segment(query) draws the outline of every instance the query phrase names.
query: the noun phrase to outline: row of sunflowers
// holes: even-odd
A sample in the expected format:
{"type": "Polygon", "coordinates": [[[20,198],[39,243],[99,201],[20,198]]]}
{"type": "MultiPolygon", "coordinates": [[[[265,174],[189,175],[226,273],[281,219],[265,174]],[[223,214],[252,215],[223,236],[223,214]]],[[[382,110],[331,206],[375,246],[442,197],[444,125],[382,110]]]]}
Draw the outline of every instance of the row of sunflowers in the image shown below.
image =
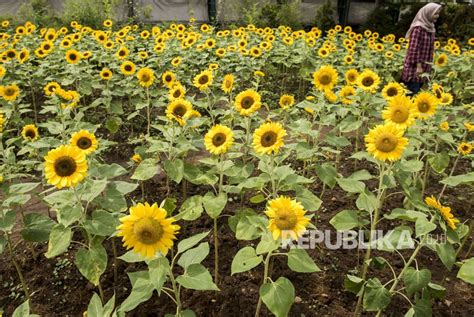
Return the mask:
{"type": "MultiPolygon", "coordinates": [[[[176,307],[175,316],[195,316],[183,295],[184,289],[199,291],[220,291],[225,275],[250,274],[249,270],[263,274],[255,301],[255,317],[265,309],[277,316],[288,316],[299,291],[288,277],[275,275],[276,257],[286,258],[289,270],[303,274],[322,274],[316,262],[317,250],[283,246],[322,226],[320,212],[327,202],[325,192],[341,189],[348,209],[335,210],[328,224],[337,231],[364,230],[368,233],[366,250],[353,250],[362,256],[340,286],[353,294],[355,314],[369,310],[380,316],[395,296],[405,298],[408,317],[431,315],[431,304],[446,291],[443,281],[435,283],[428,268],[418,266],[417,256],[424,252],[434,252],[447,270],[459,267],[457,277],[472,284],[473,258],[463,257],[473,225],[468,213],[464,219],[442,201],[469,204],[474,174],[472,170],[473,96],[472,66],[474,38],[463,44],[451,39],[435,42],[434,70],[425,90],[413,96],[397,81],[409,43],[406,39],[367,30],[362,33],[338,26],[325,32],[316,28],[296,31],[282,25],[276,29],[251,26],[221,30],[194,22],[140,28],[133,24],[116,29],[109,19],[99,31],[73,21],[68,28],[39,28],[30,22],[15,27],[3,20],[0,30],[0,128],[1,148],[0,185],[2,201],[0,219],[0,252],[8,252],[24,293],[19,311],[34,310],[35,296],[15,256],[16,239],[32,245],[47,244],[46,258],[53,259],[72,251],[77,270],[99,291],[83,309],[91,316],[122,316],[157,294],[170,300],[176,307]],[[105,297],[104,276],[110,262],[117,280],[117,261],[145,263],[140,271],[128,273],[133,290],[121,301],[105,297]],[[231,233],[235,242],[248,241],[234,254],[220,247],[221,236],[231,233]],[[388,226],[395,234],[379,240],[370,233],[388,226]],[[27,208],[35,198],[48,210],[45,214],[27,208]],[[393,252],[402,256],[403,264],[399,271],[393,268],[393,252]],[[222,270],[222,256],[232,258],[231,272],[222,270]],[[428,242],[431,233],[443,233],[448,239],[428,242]],[[464,198],[450,196],[454,190],[468,191],[464,198]],[[398,206],[391,210],[385,203],[391,198],[398,206]],[[119,238],[127,252],[119,257],[119,238]],[[211,226],[196,234],[208,218],[211,226]],[[403,244],[393,242],[408,231],[403,244]],[[106,252],[110,242],[113,249],[113,259],[106,252]],[[161,191],[153,188],[157,181],[164,184],[161,191]],[[212,251],[213,261],[205,260],[212,251]]],[[[15,309],[7,303],[7,313],[15,309]]]]}

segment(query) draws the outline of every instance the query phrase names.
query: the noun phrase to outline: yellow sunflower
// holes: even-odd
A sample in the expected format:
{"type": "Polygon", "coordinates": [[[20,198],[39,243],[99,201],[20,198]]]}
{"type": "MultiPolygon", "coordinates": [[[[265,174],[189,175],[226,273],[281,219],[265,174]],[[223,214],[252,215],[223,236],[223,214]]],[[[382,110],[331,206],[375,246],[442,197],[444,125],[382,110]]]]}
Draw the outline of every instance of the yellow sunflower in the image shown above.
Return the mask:
{"type": "Polygon", "coordinates": [[[78,63],[81,59],[81,53],[76,50],[72,49],[67,51],[65,57],[67,62],[71,64],[75,64],[78,63]]]}
{"type": "Polygon", "coordinates": [[[212,154],[218,155],[224,153],[226,153],[233,143],[234,141],[233,133],[231,129],[223,125],[217,124],[210,129],[206,134],[204,139],[204,143],[207,150],[212,154]]]}
{"type": "Polygon", "coordinates": [[[145,68],[141,68],[137,73],[137,77],[139,81],[139,84],[144,87],[148,87],[152,85],[154,81],[155,77],[153,70],[147,67],[143,67],[145,68]]]}
{"type": "Polygon", "coordinates": [[[355,88],[349,85],[345,85],[340,91],[339,94],[344,104],[349,105],[353,103],[355,101],[349,97],[351,97],[356,95],[356,91],[355,88]]]}
{"type": "Polygon", "coordinates": [[[436,112],[437,104],[438,106],[438,101],[436,97],[432,94],[428,92],[424,91],[417,94],[414,101],[415,107],[415,111],[417,118],[424,119],[425,119],[432,116],[436,112]]]}
{"type": "Polygon", "coordinates": [[[243,116],[249,116],[256,111],[261,108],[261,97],[259,93],[251,89],[249,89],[239,93],[236,97],[234,102],[236,110],[243,116]]]}
{"type": "Polygon", "coordinates": [[[405,92],[405,91],[402,85],[396,82],[391,82],[384,86],[384,88],[382,90],[382,96],[387,100],[389,100],[394,97],[397,96],[403,95],[405,92]]]}
{"type": "Polygon", "coordinates": [[[331,66],[329,66],[325,65],[327,66],[322,66],[319,70],[313,73],[313,83],[315,87],[322,91],[327,90],[332,90],[335,85],[336,85],[338,76],[337,71],[331,66]]]}
{"type": "Polygon", "coordinates": [[[53,95],[56,89],[61,88],[59,84],[56,82],[50,82],[44,87],[44,91],[47,96],[49,96],[53,95]]]}
{"type": "Polygon", "coordinates": [[[84,179],[87,174],[88,167],[85,155],[81,150],[74,146],[63,145],[55,149],[49,151],[45,158],[45,175],[48,183],[55,186],[59,189],[66,187],[73,187],[84,179]]]}
{"type": "Polygon", "coordinates": [[[131,160],[138,164],[142,161],[142,159],[140,155],[141,154],[135,153],[131,158],[131,160]]]}
{"type": "Polygon", "coordinates": [[[172,66],[176,67],[180,65],[182,61],[182,58],[180,57],[176,57],[174,58],[173,58],[171,62],[172,66]]]}
{"type": "Polygon", "coordinates": [[[365,136],[365,140],[367,151],[376,158],[383,161],[387,160],[392,161],[399,160],[408,143],[408,139],[403,136],[404,130],[391,123],[383,125],[378,125],[369,131],[369,133],[365,136]]]}
{"type": "Polygon", "coordinates": [[[268,122],[263,124],[258,128],[255,131],[253,135],[253,144],[255,151],[259,154],[267,154],[278,153],[280,149],[284,144],[283,139],[286,134],[285,130],[281,124],[277,122],[268,122]]]}
{"type": "Polygon", "coordinates": [[[472,152],[473,146],[473,145],[469,143],[464,142],[460,144],[459,145],[457,149],[460,154],[464,155],[468,155],[472,152]]]}
{"type": "Polygon", "coordinates": [[[444,121],[446,122],[442,122],[439,126],[440,129],[444,131],[448,131],[450,127],[448,122],[444,121]]]}
{"type": "Polygon", "coordinates": [[[0,109],[0,133],[2,133],[4,128],[5,120],[5,118],[2,112],[1,111],[0,109]]]}
{"type": "Polygon", "coordinates": [[[0,78],[3,78],[4,77],[6,73],[6,69],[2,66],[0,64],[0,78]]]}
{"type": "Polygon", "coordinates": [[[125,76],[130,76],[134,74],[136,70],[136,67],[134,63],[130,61],[126,61],[122,63],[120,67],[122,74],[127,75],[125,76]]]}
{"type": "Polygon", "coordinates": [[[357,79],[359,75],[358,71],[355,69],[349,69],[345,74],[345,79],[347,84],[350,85],[354,85],[357,83],[357,79]]]}
{"type": "Polygon", "coordinates": [[[437,57],[435,61],[435,65],[439,67],[442,67],[446,65],[448,61],[448,56],[446,54],[442,53],[437,57]]]}
{"type": "Polygon", "coordinates": [[[86,155],[92,153],[96,150],[98,146],[98,142],[94,134],[91,133],[85,130],[81,130],[81,131],[74,133],[71,137],[70,143],[72,146],[76,146],[78,148],[86,155]]]}
{"type": "Polygon", "coordinates": [[[139,253],[143,256],[149,258],[154,258],[158,250],[164,257],[172,247],[180,226],[173,224],[175,218],[166,218],[167,214],[166,210],[158,206],[156,203],[150,206],[148,203],[142,204],[140,203],[130,208],[130,215],[119,218],[121,223],[117,228],[118,232],[117,236],[122,237],[123,244],[128,249],[133,249],[134,253],[139,253]]]}
{"type": "Polygon", "coordinates": [[[162,74],[162,80],[165,85],[169,88],[171,88],[173,85],[176,79],[175,75],[174,73],[170,71],[167,71],[162,74]]]}
{"type": "Polygon", "coordinates": [[[179,83],[174,85],[173,86],[169,91],[169,98],[171,101],[184,98],[186,92],[185,87],[179,83]]]}
{"type": "Polygon", "coordinates": [[[34,124],[30,124],[24,126],[21,133],[24,140],[29,141],[34,141],[38,139],[39,138],[39,134],[38,129],[34,124]]]}
{"type": "Polygon", "coordinates": [[[425,203],[429,206],[439,211],[444,219],[448,225],[448,226],[454,230],[456,229],[456,223],[460,223],[458,219],[454,218],[454,216],[451,212],[451,208],[446,206],[444,206],[433,196],[429,197],[425,197],[425,203]]]}
{"type": "Polygon", "coordinates": [[[440,103],[442,105],[450,105],[453,101],[453,95],[450,93],[442,93],[440,103]]]}
{"type": "Polygon", "coordinates": [[[0,95],[7,101],[12,101],[16,100],[20,92],[20,91],[19,87],[15,84],[11,84],[13,85],[4,86],[0,86],[0,95]]]}
{"type": "Polygon", "coordinates": [[[368,70],[363,71],[357,78],[357,83],[358,87],[364,90],[370,92],[374,94],[380,83],[380,78],[376,73],[371,70],[366,69],[368,70]]]}
{"type": "Polygon", "coordinates": [[[464,122],[464,124],[463,124],[466,130],[470,132],[474,131],[474,125],[469,122],[464,122]]]}
{"type": "Polygon", "coordinates": [[[274,241],[280,238],[285,239],[289,237],[294,240],[296,240],[303,235],[310,221],[309,219],[305,217],[306,212],[303,207],[302,204],[295,200],[284,196],[279,197],[269,201],[265,213],[270,218],[268,227],[272,234],[274,241]]]}
{"type": "Polygon", "coordinates": [[[110,80],[112,77],[112,71],[110,69],[106,68],[102,69],[100,73],[100,77],[105,80],[110,80]]]}
{"type": "Polygon", "coordinates": [[[390,100],[386,109],[382,111],[382,117],[386,123],[392,123],[400,128],[405,129],[411,125],[415,122],[415,111],[412,100],[404,95],[394,97],[390,100]]]}
{"type": "Polygon", "coordinates": [[[184,126],[188,117],[189,114],[192,110],[192,104],[188,101],[184,99],[176,99],[171,102],[167,107],[166,111],[166,115],[172,122],[172,120],[176,120],[181,126],[184,126]]]}
{"type": "Polygon", "coordinates": [[[232,90],[234,82],[234,76],[231,74],[227,74],[226,76],[225,74],[221,87],[222,91],[223,91],[226,93],[230,93],[232,90]]]}
{"type": "Polygon", "coordinates": [[[122,60],[128,57],[129,53],[129,50],[124,46],[123,46],[119,48],[119,50],[115,53],[116,57],[120,60],[122,60]]]}
{"type": "Polygon", "coordinates": [[[196,76],[194,77],[193,81],[193,85],[197,88],[202,91],[206,90],[212,84],[213,80],[213,75],[211,71],[209,70],[205,70],[200,73],[196,76]]]}
{"type": "Polygon", "coordinates": [[[295,104],[295,100],[294,96],[286,94],[285,94],[280,97],[279,102],[280,107],[284,109],[288,109],[295,104]]]}

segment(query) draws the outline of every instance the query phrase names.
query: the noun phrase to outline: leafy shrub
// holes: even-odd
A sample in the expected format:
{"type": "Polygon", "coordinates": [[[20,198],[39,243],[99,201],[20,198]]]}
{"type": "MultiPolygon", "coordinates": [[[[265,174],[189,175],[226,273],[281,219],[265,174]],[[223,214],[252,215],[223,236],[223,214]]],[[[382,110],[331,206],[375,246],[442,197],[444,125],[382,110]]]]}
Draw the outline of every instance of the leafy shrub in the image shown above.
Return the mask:
{"type": "Polygon", "coordinates": [[[101,26],[102,22],[108,18],[103,1],[89,0],[66,0],[64,3],[64,10],[62,14],[62,19],[65,24],[67,24],[71,21],[76,21],[80,23],[88,26],[97,28],[97,27],[101,26]]]}
{"type": "Polygon", "coordinates": [[[333,27],[335,24],[334,17],[333,19],[334,14],[334,10],[333,8],[330,0],[327,0],[326,3],[319,8],[316,14],[314,24],[319,28],[322,30],[327,30],[333,27]]]}

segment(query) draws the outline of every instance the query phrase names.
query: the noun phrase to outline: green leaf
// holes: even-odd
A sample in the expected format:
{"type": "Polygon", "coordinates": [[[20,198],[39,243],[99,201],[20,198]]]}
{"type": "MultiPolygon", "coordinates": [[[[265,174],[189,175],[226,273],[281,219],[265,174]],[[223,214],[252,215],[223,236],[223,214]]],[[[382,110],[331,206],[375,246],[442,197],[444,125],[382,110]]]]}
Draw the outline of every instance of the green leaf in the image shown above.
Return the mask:
{"type": "Polygon", "coordinates": [[[437,226],[433,223],[429,221],[425,218],[421,218],[421,217],[416,220],[415,226],[416,238],[417,238],[435,230],[437,226]]]}
{"type": "Polygon", "coordinates": [[[92,214],[92,219],[88,220],[84,223],[84,227],[90,234],[102,236],[110,236],[115,232],[116,228],[120,223],[118,219],[113,216],[110,212],[102,210],[95,210],[92,214]]]}
{"type": "Polygon", "coordinates": [[[363,182],[351,179],[345,178],[337,178],[336,180],[339,186],[345,191],[349,193],[359,193],[363,192],[365,188],[365,184],[363,182]]]}
{"type": "Polygon", "coordinates": [[[422,170],[424,165],[422,161],[416,160],[411,160],[407,161],[403,160],[399,162],[399,166],[402,171],[413,173],[418,172],[422,170]]]}
{"type": "Polygon", "coordinates": [[[84,201],[90,202],[104,191],[107,185],[107,179],[102,179],[100,180],[94,180],[86,182],[84,187],[82,189],[80,198],[84,201]]]}
{"type": "Polygon", "coordinates": [[[258,194],[250,198],[250,202],[254,204],[257,204],[265,201],[266,199],[264,195],[262,194],[258,194]]]}
{"type": "Polygon", "coordinates": [[[52,258],[63,253],[68,249],[72,236],[72,232],[70,228],[66,228],[61,224],[56,224],[52,229],[49,236],[48,251],[44,254],[48,258],[52,258]]]}
{"type": "Polygon", "coordinates": [[[209,246],[208,242],[202,242],[199,246],[188,250],[182,254],[177,263],[186,270],[190,265],[194,264],[198,264],[202,262],[207,256],[209,253],[209,246]]]}
{"type": "Polygon", "coordinates": [[[39,317],[39,315],[34,314],[30,314],[29,300],[27,300],[19,306],[17,307],[13,313],[12,317],[39,317]]]}
{"type": "Polygon", "coordinates": [[[360,193],[356,201],[356,205],[359,210],[364,210],[370,213],[372,213],[376,209],[378,205],[378,201],[374,194],[366,189],[365,188],[364,192],[360,193]]]}
{"type": "Polygon", "coordinates": [[[473,172],[462,175],[460,175],[448,177],[439,182],[441,183],[450,186],[454,187],[462,183],[470,183],[474,182],[474,172],[473,172]]]}
{"type": "Polygon", "coordinates": [[[414,307],[414,317],[431,317],[432,315],[432,309],[431,302],[429,299],[419,298],[421,299],[417,299],[417,300],[414,307]]]}
{"type": "Polygon", "coordinates": [[[386,214],[385,213],[384,218],[391,220],[397,219],[410,221],[415,222],[417,219],[422,218],[426,219],[427,215],[428,214],[419,211],[400,209],[402,208],[395,208],[390,214],[386,214]]]}
{"type": "MultiPolygon", "coordinates": [[[[154,284],[150,281],[148,275],[147,278],[137,278],[132,284],[132,290],[130,294],[122,303],[119,308],[119,311],[127,312],[132,310],[142,303],[148,300],[152,297],[154,288],[154,284]]],[[[129,277],[132,278],[133,274],[132,276],[129,272],[129,277]]]]}
{"type": "Polygon", "coordinates": [[[88,279],[93,285],[98,286],[99,284],[100,276],[104,273],[107,266],[107,253],[105,249],[100,242],[92,243],[90,249],[82,247],[78,250],[76,254],[75,263],[82,275],[88,279]]]}
{"type": "Polygon", "coordinates": [[[263,301],[267,307],[275,316],[279,317],[283,317],[287,316],[294,301],[295,296],[295,292],[294,287],[290,280],[289,280],[284,277],[280,277],[274,282],[268,283],[264,283],[260,288],[259,293],[263,301]]]}
{"type": "Polygon", "coordinates": [[[184,273],[176,278],[176,281],[182,286],[188,289],[201,290],[213,290],[218,291],[219,289],[214,283],[211,276],[209,272],[203,265],[199,264],[192,264],[186,269],[184,273]]]}
{"type": "Polygon", "coordinates": [[[358,294],[364,283],[364,280],[359,277],[352,275],[347,274],[345,277],[344,281],[344,285],[345,289],[346,290],[354,294],[358,294]]]}
{"type": "Polygon", "coordinates": [[[20,184],[15,184],[10,186],[9,189],[9,193],[10,195],[15,194],[24,194],[29,192],[36,188],[40,183],[22,183],[20,184]]]}
{"type": "Polygon", "coordinates": [[[372,176],[367,170],[363,169],[355,172],[348,177],[349,179],[361,181],[365,180],[369,180],[373,178],[373,174],[372,176]]]}
{"type": "Polygon", "coordinates": [[[445,151],[443,151],[429,158],[428,161],[431,167],[435,172],[440,173],[441,173],[448,167],[449,163],[449,154],[445,151]]]}
{"type": "Polygon", "coordinates": [[[196,196],[189,197],[182,205],[179,214],[174,218],[177,220],[183,219],[184,220],[190,221],[198,219],[201,215],[203,211],[202,200],[203,197],[199,195],[194,195],[196,196]]]}
{"type": "Polygon", "coordinates": [[[210,217],[214,219],[217,218],[225,207],[227,203],[227,196],[224,192],[220,193],[217,197],[211,192],[207,192],[203,197],[202,199],[202,203],[204,207],[206,212],[210,217]]]}
{"type": "Polygon", "coordinates": [[[258,256],[254,248],[249,246],[243,248],[239,250],[233,259],[231,267],[231,275],[238,273],[245,272],[259,265],[263,260],[263,256],[258,256]]]}
{"type": "Polygon", "coordinates": [[[172,161],[170,160],[166,160],[163,167],[168,177],[172,180],[177,183],[180,183],[184,175],[184,165],[183,161],[179,159],[176,159],[172,161]]]}
{"type": "Polygon", "coordinates": [[[455,261],[456,256],[455,255],[455,251],[453,247],[450,243],[436,243],[435,246],[435,250],[442,262],[446,267],[450,271],[455,261]]]}
{"type": "Polygon", "coordinates": [[[139,180],[142,181],[150,179],[156,175],[159,171],[159,168],[157,160],[152,158],[151,158],[143,160],[143,161],[139,164],[135,170],[134,174],[131,177],[131,179],[139,180]]]}
{"type": "Polygon", "coordinates": [[[30,242],[43,242],[48,240],[51,229],[55,224],[53,220],[48,217],[41,214],[34,213],[30,213],[25,215],[24,222],[24,228],[21,232],[23,239],[30,242]]]}
{"type": "Polygon", "coordinates": [[[422,289],[426,287],[431,280],[431,272],[426,269],[418,270],[412,267],[408,267],[405,271],[402,278],[406,286],[406,291],[409,296],[422,289]]]}
{"type": "Polygon", "coordinates": [[[104,316],[102,302],[99,296],[94,292],[92,297],[89,303],[87,311],[87,316],[94,317],[100,317],[102,316],[107,317],[105,314],[104,316]]]}
{"type": "Polygon", "coordinates": [[[9,210],[3,215],[4,216],[0,215],[0,230],[8,232],[11,231],[11,230],[14,226],[16,218],[16,214],[15,211],[11,210],[9,210]]]}
{"type": "Polygon", "coordinates": [[[167,212],[168,216],[172,215],[175,210],[177,206],[176,203],[177,203],[177,199],[172,197],[167,197],[161,202],[160,207],[165,209],[167,212]]]}
{"type": "Polygon", "coordinates": [[[70,226],[72,224],[80,219],[83,215],[83,207],[77,203],[73,205],[62,205],[57,208],[57,218],[58,222],[62,224],[66,227],[70,226]]]}
{"type": "Polygon", "coordinates": [[[389,304],[391,300],[390,296],[390,292],[385,288],[377,278],[374,278],[367,281],[363,299],[363,306],[365,310],[370,311],[375,311],[382,310],[389,304]]]}
{"type": "Polygon", "coordinates": [[[121,124],[122,124],[122,119],[119,117],[112,117],[107,120],[105,124],[106,128],[108,129],[110,133],[114,134],[114,133],[118,132],[119,129],[121,124]]]}
{"type": "Polygon", "coordinates": [[[321,165],[316,165],[315,170],[316,170],[316,174],[321,180],[321,181],[329,187],[332,188],[334,187],[336,183],[337,171],[335,167],[332,164],[328,163],[324,163],[321,165]]]}
{"type": "Polygon", "coordinates": [[[259,254],[257,255],[268,253],[278,249],[278,248],[280,244],[278,240],[274,240],[271,232],[267,232],[267,233],[262,235],[261,239],[256,248],[256,254],[259,254]]]}
{"type": "Polygon", "coordinates": [[[102,164],[97,167],[95,172],[93,173],[98,177],[104,177],[108,179],[117,177],[123,175],[127,173],[127,170],[121,166],[115,163],[111,164],[102,164]]]}
{"type": "Polygon", "coordinates": [[[150,279],[158,293],[160,294],[163,286],[169,273],[170,267],[168,259],[165,257],[161,257],[153,260],[148,264],[149,270],[149,275],[150,279]]]}
{"type": "Polygon", "coordinates": [[[457,277],[468,283],[473,284],[474,284],[474,257],[471,257],[471,258],[465,261],[458,272],[457,277]]]}
{"type": "Polygon", "coordinates": [[[358,211],[352,210],[343,210],[334,216],[329,222],[336,230],[342,231],[349,230],[355,227],[361,226],[361,222],[359,220],[358,211]]]}
{"type": "Polygon", "coordinates": [[[374,241],[377,250],[387,251],[391,252],[397,250],[405,249],[409,249],[413,248],[415,244],[412,238],[411,239],[412,229],[407,226],[398,226],[388,232],[382,237],[374,241]]]}
{"type": "Polygon", "coordinates": [[[309,190],[302,186],[299,186],[295,188],[296,192],[296,200],[297,200],[302,203],[303,207],[308,211],[315,211],[319,209],[322,203],[322,201],[315,195],[309,190]]]}
{"type": "Polygon", "coordinates": [[[139,253],[134,252],[136,251],[131,250],[117,258],[129,263],[133,263],[142,262],[147,260],[148,259],[144,257],[139,253]]]}
{"type": "Polygon", "coordinates": [[[183,240],[179,242],[178,247],[177,254],[181,253],[195,246],[196,245],[209,234],[209,230],[208,232],[203,232],[195,235],[189,238],[183,240]]]}
{"type": "Polygon", "coordinates": [[[296,272],[306,273],[319,272],[320,270],[313,260],[304,249],[296,248],[291,248],[287,255],[288,257],[288,265],[290,269],[296,272]]]}
{"type": "Polygon", "coordinates": [[[432,298],[435,298],[440,299],[444,297],[446,292],[446,288],[440,285],[433,283],[428,283],[428,290],[432,298]]]}

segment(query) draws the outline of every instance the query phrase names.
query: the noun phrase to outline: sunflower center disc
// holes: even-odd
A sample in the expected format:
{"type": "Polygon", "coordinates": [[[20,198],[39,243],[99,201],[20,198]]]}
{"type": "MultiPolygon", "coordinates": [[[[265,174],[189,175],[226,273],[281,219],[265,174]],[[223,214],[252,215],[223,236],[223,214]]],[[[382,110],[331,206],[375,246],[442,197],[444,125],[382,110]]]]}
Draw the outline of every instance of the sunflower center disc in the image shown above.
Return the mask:
{"type": "Polygon", "coordinates": [[[77,58],[75,54],[70,54],[70,59],[72,60],[76,60],[76,58],[77,58]]]}
{"type": "Polygon", "coordinates": [[[370,87],[374,82],[374,80],[370,77],[365,77],[362,82],[363,85],[367,87],[370,87]]]}
{"type": "Polygon", "coordinates": [[[181,96],[181,92],[179,90],[175,90],[174,94],[173,92],[173,97],[176,98],[180,97],[181,96]]]}
{"type": "Polygon", "coordinates": [[[140,77],[142,77],[142,81],[145,82],[151,81],[150,80],[150,76],[148,74],[144,74],[140,77]]]}
{"type": "Polygon", "coordinates": [[[77,146],[82,149],[84,150],[90,148],[92,145],[92,143],[90,139],[86,137],[81,137],[77,142],[77,146]]]}
{"type": "Polygon", "coordinates": [[[25,134],[26,137],[33,139],[36,135],[34,131],[32,130],[27,130],[25,134]]]}
{"type": "Polygon", "coordinates": [[[225,134],[221,133],[217,133],[212,139],[212,141],[213,145],[217,147],[220,146],[225,143],[226,139],[226,138],[225,134]]]}
{"type": "Polygon", "coordinates": [[[126,65],[125,68],[126,71],[130,72],[132,69],[133,68],[129,65],[126,65]]]}
{"type": "Polygon", "coordinates": [[[171,82],[172,80],[171,76],[167,75],[165,78],[166,83],[167,82],[171,82]]]}
{"type": "Polygon", "coordinates": [[[135,223],[133,230],[134,235],[137,240],[142,243],[148,245],[153,244],[159,241],[162,237],[164,232],[162,227],[160,223],[156,220],[152,218],[142,218],[135,223]]]}
{"type": "Polygon", "coordinates": [[[207,75],[203,75],[205,76],[201,76],[199,79],[199,83],[202,85],[206,84],[208,81],[209,80],[207,75]]]}
{"type": "Polygon", "coordinates": [[[183,117],[186,112],[186,110],[182,105],[178,105],[173,111],[173,114],[178,117],[183,117]]]}
{"type": "Polygon", "coordinates": [[[392,117],[392,121],[398,123],[404,123],[408,118],[408,111],[405,109],[396,109],[393,113],[392,117]]]}
{"type": "Polygon", "coordinates": [[[285,211],[279,211],[274,221],[278,229],[283,230],[290,230],[294,229],[297,223],[297,216],[293,212],[285,211]]]}
{"type": "Polygon", "coordinates": [[[76,170],[77,165],[76,164],[75,160],[71,157],[67,156],[64,156],[57,159],[56,160],[54,164],[54,169],[57,175],[61,177],[67,177],[73,175],[76,170]]]}
{"type": "Polygon", "coordinates": [[[8,88],[4,89],[4,94],[7,96],[13,96],[14,94],[14,90],[11,88],[8,88]]]}
{"type": "Polygon", "coordinates": [[[381,135],[380,135],[375,142],[376,147],[379,151],[387,153],[393,151],[396,147],[398,142],[395,136],[391,134],[386,133],[381,135]]]}
{"type": "Polygon", "coordinates": [[[277,139],[277,135],[275,132],[271,131],[268,131],[264,133],[261,138],[261,142],[262,146],[267,147],[269,147],[275,144],[277,139]]]}
{"type": "Polygon", "coordinates": [[[387,95],[390,97],[396,96],[398,94],[398,90],[396,88],[392,87],[387,90],[387,95]]]}
{"type": "Polygon", "coordinates": [[[428,104],[429,103],[424,102],[420,103],[418,107],[419,111],[424,113],[428,111],[430,109],[430,105],[428,104]]]}
{"type": "Polygon", "coordinates": [[[331,77],[327,75],[323,75],[320,77],[320,81],[322,85],[328,85],[331,81],[331,77]]]}
{"type": "Polygon", "coordinates": [[[254,99],[251,97],[244,97],[241,102],[242,108],[247,109],[251,108],[254,103],[254,99]]]}

